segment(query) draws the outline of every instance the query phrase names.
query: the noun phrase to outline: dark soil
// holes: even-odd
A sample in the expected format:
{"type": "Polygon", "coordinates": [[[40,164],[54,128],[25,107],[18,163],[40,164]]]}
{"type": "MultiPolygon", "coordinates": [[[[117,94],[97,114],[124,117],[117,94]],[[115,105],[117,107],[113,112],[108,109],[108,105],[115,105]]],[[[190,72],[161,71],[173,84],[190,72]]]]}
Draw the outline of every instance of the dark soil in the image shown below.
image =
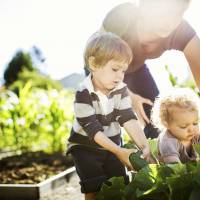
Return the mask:
{"type": "Polygon", "coordinates": [[[42,152],[28,152],[30,153],[26,153],[19,155],[4,158],[0,160],[0,184],[36,184],[41,182],[48,178],[61,172],[74,165],[73,164],[71,157],[63,155],[60,153],[49,154],[42,152]]]}

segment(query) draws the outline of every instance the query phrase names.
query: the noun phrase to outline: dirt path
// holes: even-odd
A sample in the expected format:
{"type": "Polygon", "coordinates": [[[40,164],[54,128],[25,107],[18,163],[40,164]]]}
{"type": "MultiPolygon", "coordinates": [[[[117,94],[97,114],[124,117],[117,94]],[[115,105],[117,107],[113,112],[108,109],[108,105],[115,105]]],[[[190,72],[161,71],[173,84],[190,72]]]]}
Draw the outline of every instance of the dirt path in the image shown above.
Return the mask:
{"type": "Polygon", "coordinates": [[[54,190],[53,191],[50,195],[49,193],[48,195],[41,198],[39,199],[42,200],[84,200],[84,196],[80,191],[79,179],[77,175],[78,174],[74,174],[71,178],[69,182],[66,184],[54,190]]]}

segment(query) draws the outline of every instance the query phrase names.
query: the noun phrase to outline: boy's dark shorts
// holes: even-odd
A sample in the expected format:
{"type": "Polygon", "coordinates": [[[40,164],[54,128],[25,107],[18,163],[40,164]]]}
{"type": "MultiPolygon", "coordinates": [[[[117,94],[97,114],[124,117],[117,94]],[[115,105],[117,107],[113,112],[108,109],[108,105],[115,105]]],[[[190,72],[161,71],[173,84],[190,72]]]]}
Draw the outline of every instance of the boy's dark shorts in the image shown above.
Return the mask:
{"type": "Polygon", "coordinates": [[[98,149],[82,146],[77,146],[71,150],[70,153],[72,154],[74,161],[75,167],[80,179],[81,191],[83,193],[91,193],[98,192],[105,181],[114,176],[123,176],[126,184],[130,181],[126,173],[126,171],[124,165],[118,160],[116,156],[108,151],[104,150],[98,149]]]}

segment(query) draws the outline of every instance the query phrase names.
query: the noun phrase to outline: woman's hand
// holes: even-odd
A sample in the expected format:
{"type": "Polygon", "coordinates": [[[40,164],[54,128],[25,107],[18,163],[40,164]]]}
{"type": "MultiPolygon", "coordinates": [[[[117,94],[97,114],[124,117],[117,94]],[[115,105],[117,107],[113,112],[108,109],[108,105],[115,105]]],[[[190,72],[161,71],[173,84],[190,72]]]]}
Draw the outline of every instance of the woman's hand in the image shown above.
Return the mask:
{"type": "Polygon", "coordinates": [[[152,106],[153,104],[153,102],[151,100],[144,98],[139,95],[132,93],[129,89],[129,93],[130,95],[132,100],[132,104],[133,108],[137,115],[139,120],[145,125],[146,123],[150,123],[150,121],[145,112],[143,106],[143,104],[147,104],[152,106]]]}

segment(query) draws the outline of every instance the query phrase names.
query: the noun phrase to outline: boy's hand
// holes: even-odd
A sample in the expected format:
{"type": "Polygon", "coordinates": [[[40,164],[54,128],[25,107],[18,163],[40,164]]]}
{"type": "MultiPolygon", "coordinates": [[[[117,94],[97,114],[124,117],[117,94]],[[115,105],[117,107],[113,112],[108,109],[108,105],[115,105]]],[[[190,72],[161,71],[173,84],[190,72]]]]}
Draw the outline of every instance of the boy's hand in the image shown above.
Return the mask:
{"type": "Polygon", "coordinates": [[[126,165],[128,169],[132,169],[133,171],[133,168],[129,160],[129,157],[131,153],[133,153],[137,152],[137,149],[133,149],[119,148],[119,149],[116,153],[116,155],[121,162],[126,165]]]}
{"type": "Polygon", "coordinates": [[[156,164],[157,162],[153,157],[151,153],[150,148],[148,146],[144,148],[143,147],[142,152],[143,152],[142,157],[143,158],[149,163],[152,164],[156,164]]]}
{"type": "Polygon", "coordinates": [[[147,157],[148,159],[151,155],[151,154],[149,146],[147,146],[143,148],[142,151],[143,155],[142,153],[142,158],[146,159],[147,161],[147,157]]]}

